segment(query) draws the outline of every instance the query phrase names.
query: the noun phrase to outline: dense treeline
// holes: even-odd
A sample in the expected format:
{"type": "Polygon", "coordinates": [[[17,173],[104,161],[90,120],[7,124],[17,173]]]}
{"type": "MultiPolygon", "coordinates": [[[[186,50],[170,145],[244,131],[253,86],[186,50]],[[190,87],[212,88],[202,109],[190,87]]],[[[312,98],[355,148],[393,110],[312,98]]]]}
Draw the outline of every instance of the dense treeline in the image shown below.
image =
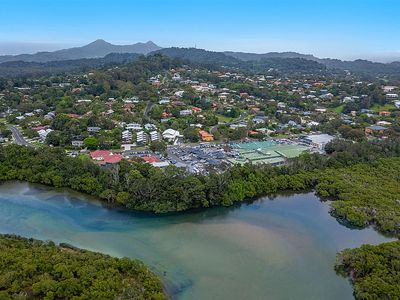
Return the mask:
{"type": "Polygon", "coordinates": [[[382,299],[400,299],[400,241],[386,243],[375,246],[371,245],[365,245],[356,249],[347,249],[338,254],[335,268],[338,274],[349,277],[354,287],[354,295],[357,300],[382,299]]]}
{"type": "MultiPolygon", "coordinates": [[[[320,196],[332,200],[331,209],[332,214],[345,223],[361,227],[373,224],[379,231],[396,236],[400,236],[400,211],[399,207],[400,191],[400,142],[394,138],[381,141],[371,142],[351,142],[338,140],[328,144],[326,148],[328,155],[305,154],[283,167],[237,165],[222,173],[212,173],[206,176],[189,174],[185,170],[170,166],[165,169],[157,169],[146,163],[123,161],[107,168],[102,168],[90,161],[67,157],[62,149],[46,147],[35,149],[14,145],[0,147],[0,181],[9,180],[20,180],[60,187],[66,187],[99,197],[105,201],[133,209],[163,213],[222,205],[228,206],[238,202],[285,190],[295,191],[315,188],[320,196]]],[[[375,295],[390,295],[386,299],[396,299],[396,289],[377,281],[380,276],[389,282],[399,282],[398,274],[393,272],[394,265],[371,265],[365,272],[361,272],[357,280],[353,276],[356,298],[361,299],[383,299],[375,295]],[[374,293],[374,286],[378,287],[374,293]]],[[[345,274],[352,274],[352,262],[357,263],[365,248],[353,250],[346,250],[342,264],[337,266],[337,270],[345,274]]],[[[391,261],[391,256],[399,254],[398,245],[388,252],[384,247],[373,255],[381,256],[381,260],[391,261]]]]}
{"type": "Polygon", "coordinates": [[[332,214],[337,217],[357,226],[364,227],[370,224],[375,224],[378,229],[383,232],[399,236],[400,234],[400,207],[399,203],[400,195],[400,158],[392,158],[388,159],[382,159],[369,164],[358,164],[351,167],[335,169],[328,169],[321,173],[316,188],[319,195],[337,200],[331,204],[332,214]]]}
{"type": "Polygon", "coordinates": [[[14,61],[0,63],[0,77],[6,78],[7,77],[34,77],[45,76],[53,74],[58,74],[66,72],[76,72],[89,70],[95,68],[100,68],[106,66],[110,67],[115,65],[126,64],[138,59],[139,54],[131,54],[125,53],[121,54],[113,53],[101,58],[80,59],[56,61],[42,62],[36,62],[14,61]]]}
{"type": "Polygon", "coordinates": [[[123,259],[113,258],[107,255],[87,251],[65,246],[57,246],[51,242],[43,242],[36,240],[7,235],[0,235],[0,299],[47,299],[122,299],[166,299],[160,280],[145,267],[141,262],[125,258],[123,259]]]}
{"type": "MultiPolygon", "coordinates": [[[[296,53],[274,53],[260,54],[225,52],[216,52],[193,48],[181,48],[174,47],[170,48],[166,48],[151,52],[148,56],[161,55],[187,61],[194,64],[217,68],[224,68],[228,67],[238,69],[244,72],[258,73],[270,69],[274,69],[281,74],[320,74],[328,74],[332,75],[343,74],[343,71],[347,70],[367,78],[374,78],[378,76],[386,76],[395,78],[399,78],[399,62],[386,63],[378,63],[365,60],[343,61],[336,59],[319,59],[309,55],[304,55],[296,53]]],[[[0,76],[4,77],[15,76],[40,76],[59,73],[83,70],[86,68],[95,68],[111,64],[123,64],[128,63],[140,55],[132,53],[111,53],[102,58],[82,59],[66,59],[61,61],[55,58],[50,59],[46,62],[38,62],[12,61],[0,63],[0,76]]]]}
{"type": "Polygon", "coordinates": [[[159,169],[145,163],[123,161],[107,168],[102,168],[90,161],[67,157],[61,149],[45,147],[38,150],[15,145],[0,147],[0,180],[20,180],[60,187],[66,187],[99,197],[107,202],[122,205],[128,208],[160,213],[182,211],[189,209],[223,205],[227,206],[235,203],[284,190],[298,191],[317,187],[319,194],[339,201],[333,205],[334,213],[356,225],[376,223],[379,229],[386,232],[398,233],[399,213],[392,206],[396,204],[396,196],[399,192],[396,186],[399,177],[400,163],[398,159],[376,161],[381,158],[400,156],[399,142],[395,140],[388,140],[375,143],[364,142],[360,143],[337,141],[327,146],[329,157],[316,154],[306,154],[282,167],[237,165],[222,173],[212,173],[206,176],[190,174],[183,169],[170,166],[165,169],[159,169]],[[364,194],[358,192],[365,179],[371,182],[370,188],[375,190],[373,194],[367,192],[368,185],[362,187],[364,194]],[[359,179],[357,181],[346,180],[348,176],[359,179]],[[384,188],[388,191],[380,193],[380,188],[384,188]],[[393,195],[386,197],[387,192],[393,195]],[[382,180],[386,184],[378,184],[382,180]],[[379,200],[385,196],[385,201],[379,200]],[[368,194],[375,198],[367,197],[368,194]]]}
{"type": "MultiPolygon", "coordinates": [[[[259,60],[255,60],[247,61],[239,59],[221,52],[216,52],[193,48],[181,48],[174,47],[170,48],[166,48],[153,52],[167,57],[186,60],[191,63],[200,64],[207,67],[220,68],[224,67],[237,68],[243,72],[256,73],[263,72],[269,69],[274,69],[281,74],[328,74],[326,66],[315,61],[309,60],[303,58],[275,57],[263,58],[259,60]]],[[[331,74],[335,73],[332,69],[331,74]]]]}

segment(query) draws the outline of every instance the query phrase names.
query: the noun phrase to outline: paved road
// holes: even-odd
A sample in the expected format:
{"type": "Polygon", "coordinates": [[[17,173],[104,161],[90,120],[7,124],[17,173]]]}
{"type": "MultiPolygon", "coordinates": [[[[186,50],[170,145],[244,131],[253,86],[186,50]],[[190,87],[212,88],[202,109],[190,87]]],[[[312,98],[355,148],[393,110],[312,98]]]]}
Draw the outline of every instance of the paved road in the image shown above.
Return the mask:
{"type": "Polygon", "coordinates": [[[15,143],[19,144],[20,145],[29,146],[27,147],[32,147],[34,146],[27,141],[26,141],[22,134],[16,126],[10,125],[9,124],[9,128],[12,132],[14,139],[15,143]]]}
{"type": "Polygon", "coordinates": [[[150,119],[149,114],[153,106],[153,101],[152,103],[149,99],[149,101],[147,101],[147,104],[145,110],[144,109],[144,114],[143,119],[148,122],[151,122],[151,117],[150,119]]]}

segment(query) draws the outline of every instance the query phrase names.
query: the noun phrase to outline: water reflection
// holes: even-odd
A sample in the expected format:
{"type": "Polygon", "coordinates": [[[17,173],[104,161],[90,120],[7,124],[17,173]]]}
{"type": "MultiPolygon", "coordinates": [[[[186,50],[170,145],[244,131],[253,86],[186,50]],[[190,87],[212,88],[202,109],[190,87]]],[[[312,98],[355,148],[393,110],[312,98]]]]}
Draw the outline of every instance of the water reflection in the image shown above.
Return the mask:
{"type": "Polygon", "coordinates": [[[273,200],[261,199],[249,204],[228,208],[217,208],[181,214],[158,216],[105,208],[97,201],[71,191],[56,191],[50,188],[22,183],[7,183],[0,186],[0,233],[14,233],[35,238],[69,243],[76,246],[117,256],[124,256],[141,259],[162,277],[171,295],[176,299],[352,299],[352,291],[348,281],[335,275],[333,267],[336,252],[346,247],[357,247],[364,243],[378,243],[389,240],[371,229],[351,230],[341,225],[329,215],[329,205],[320,202],[312,193],[292,195],[277,195],[273,200]]]}

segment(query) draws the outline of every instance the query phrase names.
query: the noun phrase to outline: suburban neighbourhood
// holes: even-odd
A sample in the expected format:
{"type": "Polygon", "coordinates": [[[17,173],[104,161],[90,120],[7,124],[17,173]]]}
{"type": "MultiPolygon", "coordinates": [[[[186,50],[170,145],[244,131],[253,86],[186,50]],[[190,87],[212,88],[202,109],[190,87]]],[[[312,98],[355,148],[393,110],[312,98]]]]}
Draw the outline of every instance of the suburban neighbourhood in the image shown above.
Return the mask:
{"type": "MultiPolygon", "coordinates": [[[[106,91],[97,72],[59,76],[2,86],[0,97],[2,127],[0,141],[4,143],[14,142],[35,147],[45,144],[56,147],[63,146],[70,156],[91,159],[105,168],[122,160],[142,160],[154,166],[162,168],[172,164],[195,173],[206,173],[211,170],[224,170],[231,165],[244,163],[282,165],[286,160],[306,152],[324,152],[324,146],[335,138],[354,139],[384,139],[391,135],[398,135],[400,131],[398,120],[400,110],[399,87],[384,81],[359,81],[358,77],[340,78],[330,77],[311,79],[298,76],[279,76],[273,71],[255,75],[184,66],[146,78],[148,83],[138,86],[128,86],[115,90],[106,91]]],[[[120,70],[115,68],[104,71],[111,76],[120,70]]]]}
{"type": "Polygon", "coordinates": [[[400,77],[399,0],[189,0],[96,0],[1,0],[0,35],[0,300],[400,300],[400,77]]]}

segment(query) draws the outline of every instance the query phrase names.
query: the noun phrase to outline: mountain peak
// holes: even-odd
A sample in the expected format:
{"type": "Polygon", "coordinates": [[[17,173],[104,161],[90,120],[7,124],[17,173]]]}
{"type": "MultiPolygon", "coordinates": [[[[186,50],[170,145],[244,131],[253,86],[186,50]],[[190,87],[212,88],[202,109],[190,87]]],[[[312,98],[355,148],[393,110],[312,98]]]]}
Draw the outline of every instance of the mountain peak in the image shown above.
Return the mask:
{"type": "Polygon", "coordinates": [[[25,54],[13,56],[0,56],[0,63],[9,61],[13,61],[42,62],[55,61],[70,60],[86,58],[95,58],[104,57],[111,53],[132,53],[143,54],[145,55],[151,52],[161,49],[161,48],[151,41],[143,43],[139,43],[128,45],[114,45],[102,39],[98,39],[90,43],[81,47],[77,47],[59,50],[52,52],[45,52],[33,54],[25,54]]]}
{"type": "Polygon", "coordinates": [[[89,45],[92,46],[106,45],[110,45],[111,44],[102,39],[98,39],[92,42],[87,45],[88,47],[89,45]]]}

